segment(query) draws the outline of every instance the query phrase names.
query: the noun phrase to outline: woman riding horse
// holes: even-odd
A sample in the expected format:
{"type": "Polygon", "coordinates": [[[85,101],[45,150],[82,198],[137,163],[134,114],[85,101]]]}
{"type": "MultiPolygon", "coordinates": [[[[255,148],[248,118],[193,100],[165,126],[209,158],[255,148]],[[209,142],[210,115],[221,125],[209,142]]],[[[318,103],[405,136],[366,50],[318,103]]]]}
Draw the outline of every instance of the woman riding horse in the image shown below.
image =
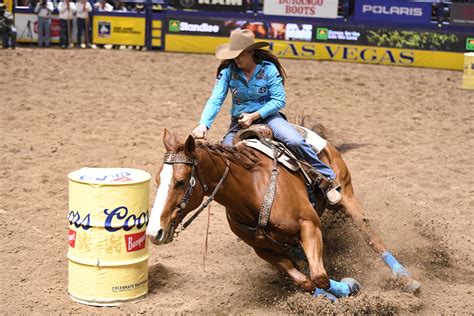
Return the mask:
{"type": "Polygon", "coordinates": [[[381,256],[394,273],[413,293],[419,289],[420,285],[387,249],[379,235],[374,231],[353,191],[350,173],[340,153],[329,143],[321,152],[321,162],[307,144],[281,116],[277,111],[285,105],[285,93],[283,87],[284,72],[276,57],[257,48],[268,44],[254,43],[254,34],[245,30],[232,32],[230,44],[221,46],[217,49],[216,56],[225,60],[219,68],[216,87],[203,112],[200,124],[192,133],[197,138],[203,138],[220,109],[229,87],[233,93],[232,121],[230,131],[224,138],[224,144],[197,143],[191,135],[183,144],[175,134],[165,130],[163,140],[166,150],[163,166],[156,177],[158,189],[147,227],[147,234],[153,244],[159,245],[172,242],[178,226],[189,213],[198,208],[194,215],[182,225],[186,228],[202,209],[213,200],[224,206],[231,230],[252,247],[260,257],[286,272],[299,286],[308,291],[315,291],[315,295],[326,289],[326,296],[344,297],[357,293],[358,285],[354,279],[344,279],[339,282],[329,279],[323,264],[323,246],[320,217],[328,205],[324,199],[318,199],[314,207],[309,201],[305,182],[301,174],[285,168],[278,169],[272,160],[255,150],[240,143],[234,147],[229,146],[237,131],[258,121],[268,124],[276,136],[334,182],[336,176],[342,188],[342,197],[334,200],[331,192],[339,193],[334,187],[326,192],[329,202],[337,203],[336,207],[349,215],[371,248],[381,256]],[[268,210],[265,225],[260,225],[261,206],[266,204],[266,190],[274,171],[279,173],[275,186],[273,201],[268,210]],[[302,257],[308,264],[309,276],[300,271],[302,257]],[[207,200],[199,207],[206,196],[207,200]]]}
{"type": "Polygon", "coordinates": [[[330,204],[335,204],[341,200],[340,187],[335,180],[336,176],[333,170],[321,161],[313,149],[297,131],[282,116],[279,112],[286,104],[286,96],[284,85],[286,74],[277,57],[270,52],[260,48],[270,45],[268,42],[255,42],[253,33],[249,30],[236,30],[230,34],[230,43],[221,45],[216,50],[216,57],[222,61],[218,68],[216,85],[202,113],[199,124],[192,133],[196,139],[203,138],[211,126],[223,103],[230,88],[232,95],[231,121],[229,130],[223,140],[223,144],[231,146],[236,133],[243,128],[247,128],[255,123],[268,125],[273,132],[275,138],[282,142],[300,158],[308,162],[319,172],[309,173],[321,188],[330,204]],[[326,181],[321,181],[320,175],[324,176],[326,181]]]}

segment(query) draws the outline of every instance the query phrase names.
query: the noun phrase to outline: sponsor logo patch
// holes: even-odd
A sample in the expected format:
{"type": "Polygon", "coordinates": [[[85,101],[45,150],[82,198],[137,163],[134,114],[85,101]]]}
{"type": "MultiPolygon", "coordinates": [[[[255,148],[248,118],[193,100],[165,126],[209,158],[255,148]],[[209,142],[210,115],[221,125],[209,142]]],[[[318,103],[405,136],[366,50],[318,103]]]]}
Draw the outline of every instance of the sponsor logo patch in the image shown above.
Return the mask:
{"type": "Polygon", "coordinates": [[[170,20],[169,23],[169,31],[172,32],[180,32],[180,21],[176,20],[170,20]]]}
{"type": "Polygon", "coordinates": [[[326,28],[317,28],[316,38],[319,40],[327,40],[328,38],[328,29],[326,28]]]}
{"type": "Polygon", "coordinates": [[[68,234],[68,242],[70,247],[75,248],[76,235],[76,231],[69,229],[68,234]]]}
{"type": "Polygon", "coordinates": [[[111,23],[102,21],[103,22],[98,22],[98,36],[101,37],[106,38],[110,37],[111,33],[111,23]]]}
{"type": "Polygon", "coordinates": [[[377,5],[364,4],[362,8],[363,13],[369,12],[376,15],[384,15],[407,16],[413,16],[418,17],[423,16],[423,9],[418,7],[393,6],[377,5]]]}
{"type": "Polygon", "coordinates": [[[466,43],[466,49],[469,50],[474,50],[474,38],[467,38],[466,43]]]}
{"type": "Polygon", "coordinates": [[[127,234],[124,236],[126,245],[127,252],[131,252],[140,250],[145,248],[146,242],[146,238],[145,231],[142,232],[133,234],[127,234]]]}

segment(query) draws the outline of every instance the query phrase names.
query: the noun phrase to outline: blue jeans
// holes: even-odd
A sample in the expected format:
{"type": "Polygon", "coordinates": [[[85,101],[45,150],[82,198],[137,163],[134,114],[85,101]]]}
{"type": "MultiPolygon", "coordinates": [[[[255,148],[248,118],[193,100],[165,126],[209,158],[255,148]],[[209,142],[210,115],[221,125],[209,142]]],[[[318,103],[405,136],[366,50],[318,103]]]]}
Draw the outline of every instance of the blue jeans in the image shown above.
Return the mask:
{"type": "MultiPolygon", "coordinates": [[[[78,18],[77,19],[77,45],[80,46],[81,44],[82,35],[84,32],[84,38],[85,36],[84,42],[87,47],[91,46],[90,45],[90,41],[91,35],[89,31],[89,29],[86,29],[86,19],[78,18]],[[87,34],[85,33],[86,31],[87,33],[87,34]]],[[[89,23],[87,23],[88,24],[87,26],[89,27],[89,23]]]]}
{"type": "MultiPolygon", "coordinates": [[[[254,122],[256,124],[266,124],[270,127],[274,134],[274,138],[282,142],[285,146],[291,150],[300,158],[308,162],[318,171],[329,179],[334,179],[336,176],[333,170],[327,165],[320,161],[312,147],[306,141],[279,113],[270,116],[264,119],[260,119],[254,122]]],[[[225,145],[232,146],[232,142],[237,132],[243,128],[238,123],[238,118],[232,117],[231,123],[228,131],[221,142],[225,145]]]]}
{"type": "Polygon", "coordinates": [[[43,46],[49,47],[50,43],[50,29],[51,19],[49,18],[38,17],[38,42],[39,46],[45,45],[43,46]]]}
{"type": "Polygon", "coordinates": [[[63,47],[68,47],[71,39],[69,37],[69,33],[73,30],[69,30],[69,27],[73,28],[72,27],[72,21],[68,23],[68,20],[64,19],[60,19],[60,46],[63,47]]]}
{"type": "Polygon", "coordinates": [[[15,48],[16,46],[16,38],[17,34],[16,31],[12,30],[8,30],[6,33],[2,34],[1,33],[2,41],[2,48],[6,49],[6,48],[10,47],[15,48]]]}

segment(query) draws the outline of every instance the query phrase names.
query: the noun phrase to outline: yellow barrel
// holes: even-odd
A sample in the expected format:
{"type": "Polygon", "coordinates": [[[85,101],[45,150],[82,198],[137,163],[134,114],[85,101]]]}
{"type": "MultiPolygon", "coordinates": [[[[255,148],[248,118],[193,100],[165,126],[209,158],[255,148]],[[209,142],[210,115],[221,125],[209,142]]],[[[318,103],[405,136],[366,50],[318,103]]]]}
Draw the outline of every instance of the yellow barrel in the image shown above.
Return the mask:
{"type": "Polygon", "coordinates": [[[474,91],[474,53],[470,52],[472,53],[465,53],[464,56],[464,68],[463,81],[462,88],[465,89],[473,89],[474,91]]]}
{"type": "Polygon", "coordinates": [[[125,168],[83,168],[69,174],[69,209],[67,218],[69,225],[68,269],[69,277],[68,292],[72,299],[84,304],[102,306],[113,306],[145,297],[148,292],[148,248],[146,236],[146,228],[148,220],[149,200],[149,186],[150,174],[141,170],[125,168]]]}

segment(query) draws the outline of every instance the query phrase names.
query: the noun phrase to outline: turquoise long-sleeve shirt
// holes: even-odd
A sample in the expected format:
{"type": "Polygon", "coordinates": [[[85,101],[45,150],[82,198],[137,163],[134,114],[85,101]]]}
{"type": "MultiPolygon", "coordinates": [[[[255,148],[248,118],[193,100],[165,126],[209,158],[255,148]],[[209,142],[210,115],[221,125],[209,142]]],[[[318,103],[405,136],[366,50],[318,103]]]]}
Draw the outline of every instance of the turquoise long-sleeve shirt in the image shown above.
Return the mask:
{"type": "Polygon", "coordinates": [[[257,111],[263,119],[276,113],[284,107],[286,103],[286,95],[282,78],[274,64],[265,60],[261,63],[256,65],[256,69],[248,82],[243,72],[240,68],[231,66],[221,70],[217,78],[216,83],[211,96],[208,100],[204,109],[199,123],[206,125],[209,129],[221,108],[227,95],[229,88],[232,95],[232,106],[230,112],[233,117],[239,117],[241,113],[252,113],[257,111]]]}

